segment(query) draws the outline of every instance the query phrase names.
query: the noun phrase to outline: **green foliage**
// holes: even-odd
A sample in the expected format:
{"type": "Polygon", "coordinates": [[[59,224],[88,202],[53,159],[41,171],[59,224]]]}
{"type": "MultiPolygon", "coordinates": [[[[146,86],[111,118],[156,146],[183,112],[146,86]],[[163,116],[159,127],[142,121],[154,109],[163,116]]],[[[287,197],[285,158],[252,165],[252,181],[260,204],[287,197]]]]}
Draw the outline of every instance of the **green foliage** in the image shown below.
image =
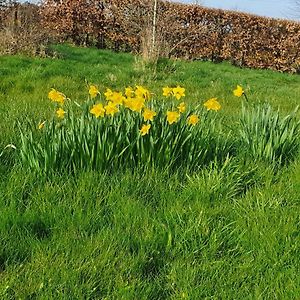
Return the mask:
{"type": "Polygon", "coordinates": [[[255,160],[260,159],[271,163],[275,163],[279,165],[285,164],[294,159],[298,152],[299,148],[299,142],[300,124],[296,117],[296,113],[298,108],[292,113],[283,118],[280,116],[279,111],[273,111],[269,104],[268,104],[249,107],[243,106],[240,122],[241,125],[239,133],[242,147],[245,149],[245,154],[250,156],[255,160]]]}

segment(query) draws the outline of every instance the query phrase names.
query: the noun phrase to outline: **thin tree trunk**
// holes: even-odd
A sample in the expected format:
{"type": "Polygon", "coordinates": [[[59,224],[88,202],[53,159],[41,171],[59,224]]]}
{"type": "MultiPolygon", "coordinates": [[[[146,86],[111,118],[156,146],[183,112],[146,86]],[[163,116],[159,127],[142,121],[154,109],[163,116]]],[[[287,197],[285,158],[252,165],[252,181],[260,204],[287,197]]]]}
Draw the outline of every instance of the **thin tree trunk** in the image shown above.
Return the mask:
{"type": "Polygon", "coordinates": [[[156,41],[156,33],[157,17],[157,0],[154,0],[153,16],[152,33],[152,41],[151,50],[151,54],[153,54],[156,41]]]}

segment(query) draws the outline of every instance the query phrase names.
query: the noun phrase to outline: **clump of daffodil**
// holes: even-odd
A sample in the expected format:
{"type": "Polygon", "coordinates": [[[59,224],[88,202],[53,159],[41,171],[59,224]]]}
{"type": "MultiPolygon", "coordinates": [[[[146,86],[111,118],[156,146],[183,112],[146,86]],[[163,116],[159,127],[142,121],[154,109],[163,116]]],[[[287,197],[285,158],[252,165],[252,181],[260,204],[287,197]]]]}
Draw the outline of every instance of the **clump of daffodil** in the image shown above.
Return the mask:
{"type": "Polygon", "coordinates": [[[99,90],[98,89],[95,85],[90,85],[89,88],[89,93],[91,97],[91,98],[95,98],[98,94],[100,94],[99,90]]]}
{"type": "Polygon", "coordinates": [[[58,118],[63,119],[66,113],[62,108],[59,108],[56,112],[58,118]]]}
{"type": "Polygon", "coordinates": [[[208,110],[212,110],[217,111],[221,109],[221,105],[220,104],[217,100],[217,98],[212,98],[208,100],[204,103],[204,105],[207,109],[208,110]]]}
{"type": "Polygon", "coordinates": [[[178,100],[179,100],[183,97],[185,97],[185,88],[184,88],[180,86],[174,87],[172,88],[168,86],[164,87],[163,88],[163,96],[168,97],[173,96],[178,100]]]}
{"type": "Polygon", "coordinates": [[[116,105],[122,105],[125,98],[121,92],[112,91],[111,89],[107,89],[105,93],[104,94],[105,97],[108,102],[110,101],[116,105]]]}
{"type": "Polygon", "coordinates": [[[199,121],[199,117],[197,115],[193,114],[189,116],[187,121],[188,125],[192,125],[195,126],[199,121]]]}
{"type": "Polygon", "coordinates": [[[147,108],[145,108],[143,112],[143,117],[145,122],[148,121],[153,121],[153,118],[157,115],[156,112],[151,110],[147,108]]]}
{"type": "Polygon", "coordinates": [[[119,113],[119,110],[117,106],[113,102],[109,101],[107,105],[104,108],[107,115],[114,116],[114,113],[115,115],[118,111],[119,113]]]}
{"type": "Polygon", "coordinates": [[[48,97],[51,101],[59,103],[61,105],[63,105],[66,98],[66,96],[62,93],[58,91],[53,88],[52,88],[48,94],[48,97]]]}
{"type": "Polygon", "coordinates": [[[178,122],[178,121],[180,117],[180,113],[179,113],[176,111],[167,111],[167,120],[170,125],[174,123],[178,122]]]}
{"type": "Polygon", "coordinates": [[[243,89],[240,85],[237,85],[236,89],[233,91],[234,96],[239,97],[240,97],[245,93],[243,89]]]}
{"type": "Polygon", "coordinates": [[[147,89],[141,86],[136,86],[136,88],[134,91],[131,87],[127,87],[125,90],[125,94],[126,98],[124,96],[123,100],[124,106],[129,109],[135,112],[141,112],[141,111],[145,106],[145,101],[150,99],[150,91],[147,89]]]}
{"type": "Polygon", "coordinates": [[[104,110],[103,104],[100,103],[98,104],[93,105],[92,110],[91,108],[90,113],[94,115],[96,118],[100,117],[104,117],[105,113],[105,108],[104,110]]]}
{"type": "MultiPolygon", "coordinates": [[[[170,97],[171,103],[162,103],[152,98],[152,94],[144,86],[131,86],[121,90],[109,89],[101,89],[101,95],[96,85],[88,85],[86,89],[89,93],[87,101],[82,105],[65,97],[62,93],[54,89],[49,92],[49,98],[56,103],[51,122],[42,120],[34,125],[38,139],[26,138],[27,132],[21,136],[22,150],[22,157],[29,167],[38,168],[42,167],[43,171],[59,170],[72,172],[84,168],[103,172],[121,168],[133,168],[143,166],[153,168],[161,167],[176,171],[181,165],[189,170],[195,170],[210,163],[216,159],[225,160],[231,150],[231,143],[222,138],[218,138],[220,134],[218,118],[215,114],[204,112],[204,107],[198,110],[198,106],[190,112],[192,105],[185,102],[185,89],[180,86],[163,87],[163,96],[170,97]],[[68,105],[64,106],[60,105],[68,100],[68,105]],[[198,149],[207,149],[207,151],[195,151],[198,149]],[[35,151],[40,149],[44,151],[35,151]],[[39,138],[42,134],[43,138],[39,138]]],[[[215,97],[206,101],[203,105],[209,110],[218,110],[222,107],[215,97]]]]}
{"type": "Polygon", "coordinates": [[[183,97],[185,97],[185,88],[178,86],[174,88],[173,88],[172,92],[174,96],[177,100],[179,100],[183,97]]]}
{"type": "Polygon", "coordinates": [[[150,127],[151,129],[151,124],[145,125],[147,124],[143,124],[141,129],[140,130],[141,135],[143,136],[149,133],[150,127]]]}
{"type": "Polygon", "coordinates": [[[145,105],[145,100],[142,98],[134,97],[136,98],[128,98],[124,100],[124,106],[135,112],[141,112],[145,105]]]}
{"type": "Polygon", "coordinates": [[[184,113],[186,110],[186,106],[185,102],[181,102],[178,107],[177,107],[180,113],[184,113]]]}

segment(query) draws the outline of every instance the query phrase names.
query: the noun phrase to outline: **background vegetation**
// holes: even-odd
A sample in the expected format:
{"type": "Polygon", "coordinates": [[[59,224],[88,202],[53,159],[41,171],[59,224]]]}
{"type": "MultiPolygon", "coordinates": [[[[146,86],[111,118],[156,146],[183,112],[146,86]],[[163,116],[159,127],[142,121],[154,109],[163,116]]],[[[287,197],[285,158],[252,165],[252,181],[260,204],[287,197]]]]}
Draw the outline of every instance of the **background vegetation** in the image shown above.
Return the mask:
{"type": "Polygon", "coordinates": [[[7,53],[26,52],[32,55],[51,55],[44,46],[53,41],[69,41],[78,45],[93,46],[120,51],[142,53],[145,58],[172,57],[218,61],[227,60],[236,65],[254,68],[265,68],[291,72],[299,72],[299,66],[300,26],[298,22],[279,20],[241,13],[205,8],[198,5],[190,5],[167,1],[159,1],[154,9],[154,1],[136,0],[113,0],[97,1],[75,0],[69,1],[43,0],[40,5],[22,4],[4,0],[0,2],[0,53],[7,53]]]}

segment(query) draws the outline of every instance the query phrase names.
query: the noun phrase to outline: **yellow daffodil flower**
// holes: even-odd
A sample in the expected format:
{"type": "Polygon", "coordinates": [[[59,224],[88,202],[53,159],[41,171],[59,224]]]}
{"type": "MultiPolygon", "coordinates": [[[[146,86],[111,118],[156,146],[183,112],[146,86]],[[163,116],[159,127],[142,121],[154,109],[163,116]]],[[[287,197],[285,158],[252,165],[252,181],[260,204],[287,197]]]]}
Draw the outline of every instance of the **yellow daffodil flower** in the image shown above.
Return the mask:
{"type": "Polygon", "coordinates": [[[128,87],[126,88],[125,89],[125,96],[128,98],[132,98],[134,95],[134,89],[133,91],[132,87],[128,87]]]}
{"type": "Polygon", "coordinates": [[[167,120],[170,125],[177,122],[178,121],[180,117],[180,113],[179,113],[176,111],[167,111],[167,120]]]}
{"type": "Polygon", "coordinates": [[[233,94],[237,97],[241,97],[244,93],[244,92],[243,88],[239,85],[238,84],[236,88],[233,92],[233,94]]]}
{"type": "Polygon", "coordinates": [[[104,108],[106,112],[107,116],[108,115],[114,116],[115,113],[119,112],[119,110],[115,104],[114,103],[110,101],[104,108]]]}
{"type": "Polygon", "coordinates": [[[177,100],[179,100],[183,97],[185,96],[185,88],[178,86],[175,89],[174,87],[172,91],[174,96],[177,100]]]}
{"type": "Polygon", "coordinates": [[[93,105],[92,110],[91,108],[90,113],[94,115],[96,118],[100,117],[104,117],[105,111],[104,107],[103,106],[100,102],[99,104],[97,104],[93,105]]]}
{"type": "Polygon", "coordinates": [[[111,89],[107,89],[105,93],[104,92],[104,96],[105,96],[107,101],[111,101],[112,99],[111,98],[113,95],[113,91],[111,89]]]}
{"type": "Polygon", "coordinates": [[[100,93],[98,89],[95,85],[90,85],[89,89],[89,93],[92,99],[93,98],[94,98],[100,93]]]}
{"type": "Polygon", "coordinates": [[[125,98],[123,101],[123,105],[124,103],[125,108],[131,109],[133,100],[135,99],[131,98],[127,97],[129,98],[125,98]]]}
{"type": "Polygon", "coordinates": [[[136,86],[135,94],[137,98],[142,98],[146,100],[149,100],[150,98],[150,91],[145,88],[141,86],[136,86]]]}
{"type": "Polygon", "coordinates": [[[145,105],[145,100],[141,98],[135,98],[133,99],[132,99],[130,103],[130,107],[129,107],[132,111],[139,112],[142,110],[145,105]]]}
{"type": "Polygon", "coordinates": [[[144,119],[145,123],[147,121],[153,121],[153,118],[157,115],[156,112],[153,111],[147,108],[145,108],[143,114],[144,119]]]}
{"type": "Polygon", "coordinates": [[[168,97],[172,95],[173,89],[167,86],[168,87],[164,87],[163,90],[163,96],[168,97]]]}
{"type": "Polygon", "coordinates": [[[204,105],[207,109],[208,110],[212,110],[217,111],[221,109],[221,105],[220,104],[217,100],[217,98],[212,98],[208,100],[204,103],[204,105]]]}
{"type": "Polygon", "coordinates": [[[51,101],[59,103],[61,105],[63,105],[66,98],[66,96],[62,93],[52,88],[48,94],[48,97],[51,101]]]}
{"type": "Polygon", "coordinates": [[[180,113],[184,113],[186,110],[186,104],[183,102],[181,102],[178,107],[177,107],[180,113]]]}
{"type": "Polygon", "coordinates": [[[141,135],[143,136],[149,133],[150,127],[151,129],[151,124],[145,125],[147,124],[143,124],[142,128],[140,130],[141,135]]]}
{"type": "Polygon", "coordinates": [[[111,101],[116,105],[122,105],[125,98],[122,94],[123,93],[117,92],[113,92],[111,96],[110,97],[110,101],[111,101]]]}
{"type": "Polygon", "coordinates": [[[66,112],[61,108],[59,108],[56,112],[58,118],[63,119],[66,112]]]}
{"type": "Polygon", "coordinates": [[[197,115],[193,114],[188,118],[187,122],[189,125],[193,125],[193,126],[197,124],[199,121],[199,117],[197,115]]]}

